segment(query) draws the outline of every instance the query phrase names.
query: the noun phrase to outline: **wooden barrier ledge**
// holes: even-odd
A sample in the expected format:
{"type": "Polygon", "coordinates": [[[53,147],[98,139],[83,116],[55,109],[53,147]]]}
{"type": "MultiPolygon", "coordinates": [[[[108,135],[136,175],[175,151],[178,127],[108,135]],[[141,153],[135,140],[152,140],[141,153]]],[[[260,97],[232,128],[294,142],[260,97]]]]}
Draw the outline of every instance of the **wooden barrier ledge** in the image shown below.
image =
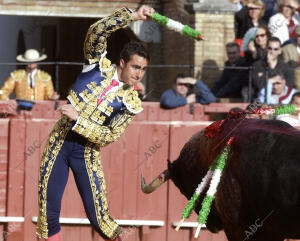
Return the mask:
{"type": "MultiPolygon", "coordinates": [[[[135,121],[209,121],[209,114],[214,113],[226,113],[230,111],[230,109],[238,107],[244,109],[250,104],[248,103],[212,103],[208,105],[194,104],[176,108],[172,109],[162,109],[159,102],[143,102],[144,111],[135,117],[135,121]]],[[[54,101],[36,101],[31,111],[19,110],[17,108],[17,102],[14,100],[3,101],[3,99],[0,103],[0,118],[40,118],[57,119],[60,117],[60,113],[56,111],[56,108],[66,103],[66,101],[58,101],[57,103],[54,101]]]]}

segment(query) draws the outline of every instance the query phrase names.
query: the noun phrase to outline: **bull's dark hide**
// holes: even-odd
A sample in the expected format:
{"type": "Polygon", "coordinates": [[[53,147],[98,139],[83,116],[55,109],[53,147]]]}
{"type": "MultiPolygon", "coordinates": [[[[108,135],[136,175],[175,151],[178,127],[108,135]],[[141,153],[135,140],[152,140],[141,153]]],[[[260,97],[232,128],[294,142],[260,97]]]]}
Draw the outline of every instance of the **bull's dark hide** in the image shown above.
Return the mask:
{"type": "MultiPolygon", "coordinates": [[[[271,241],[283,240],[285,238],[300,238],[300,132],[285,122],[270,120],[242,119],[238,120],[228,120],[214,138],[208,140],[203,131],[196,133],[184,146],[178,159],[169,165],[171,179],[184,195],[189,199],[209,168],[216,156],[220,154],[230,136],[235,137],[229,157],[217,192],[215,201],[207,222],[208,229],[215,232],[223,228],[229,240],[234,241],[244,240],[271,241]]],[[[201,204],[197,204],[196,208],[197,214],[201,204]]]]}

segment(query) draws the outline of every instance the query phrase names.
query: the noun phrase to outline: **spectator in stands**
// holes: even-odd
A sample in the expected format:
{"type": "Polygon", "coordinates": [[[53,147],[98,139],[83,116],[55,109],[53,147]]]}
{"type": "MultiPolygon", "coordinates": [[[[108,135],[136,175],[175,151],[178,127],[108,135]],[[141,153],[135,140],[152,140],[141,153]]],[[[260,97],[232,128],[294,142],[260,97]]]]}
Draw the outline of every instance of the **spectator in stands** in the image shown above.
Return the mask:
{"type": "Polygon", "coordinates": [[[270,37],[270,33],[268,28],[267,25],[259,25],[258,27],[254,27],[248,30],[243,40],[243,50],[245,54],[245,58],[247,62],[247,63],[252,64],[256,61],[265,58],[267,53],[267,46],[268,40],[270,37]],[[250,33],[251,29],[253,32],[253,36],[247,36],[249,32],[250,33]],[[248,39],[245,38],[248,37],[248,39]]]}
{"type": "Polygon", "coordinates": [[[268,76],[274,75],[273,72],[277,72],[279,71],[283,73],[284,78],[288,87],[293,87],[294,81],[293,76],[293,72],[283,61],[279,59],[279,55],[280,55],[282,51],[280,41],[277,37],[272,37],[268,40],[267,47],[267,53],[266,58],[256,61],[253,65],[253,74],[252,83],[255,93],[255,97],[261,89],[265,87],[266,73],[268,73],[268,76]]]}
{"type": "Polygon", "coordinates": [[[262,18],[264,14],[264,3],[260,0],[247,0],[247,5],[242,8],[241,10],[236,13],[235,14],[235,31],[236,39],[243,39],[244,36],[247,31],[252,27],[257,26],[261,24],[266,24],[264,20],[262,18]]]}
{"type": "Polygon", "coordinates": [[[244,58],[240,54],[240,48],[238,44],[234,42],[226,43],[226,50],[228,58],[225,64],[225,67],[221,76],[219,80],[216,81],[212,90],[212,91],[217,98],[241,98],[241,92],[242,88],[248,84],[248,71],[244,69],[234,69],[234,67],[247,67],[247,63],[246,63],[244,58]]]}
{"type": "Polygon", "coordinates": [[[282,2],[278,2],[278,13],[271,17],[269,21],[269,29],[272,35],[280,39],[282,45],[290,42],[294,40],[295,40],[296,34],[296,26],[300,24],[300,18],[299,14],[295,14],[296,11],[299,6],[299,4],[297,0],[285,0],[282,2]]]}
{"type": "Polygon", "coordinates": [[[265,21],[266,22],[268,23],[270,18],[271,17],[277,13],[277,8],[278,10],[277,4],[277,0],[263,0],[265,7],[265,12],[263,18],[265,21]]]}
{"type": "Polygon", "coordinates": [[[0,99],[4,100],[8,100],[11,93],[14,92],[16,98],[30,101],[37,100],[55,100],[59,98],[59,96],[54,90],[52,81],[51,76],[47,73],[43,71],[38,69],[38,65],[37,63],[45,59],[48,57],[44,54],[40,56],[39,52],[34,49],[29,49],[22,55],[18,55],[16,59],[21,62],[27,63],[26,69],[21,69],[13,71],[10,76],[5,82],[3,86],[0,91],[0,99]]]}
{"type": "MultiPolygon", "coordinates": [[[[292,125],[299,125],[300,123],[300,112],[298,109],[295,113],[291,114],[286,114],[278,115],[276,118],[276,119],[284,121],[292,125]]],[[[298,108],[300,107],[300,92],[296,92],[292,97],[291,104],[295,105],[297,109],[298,108]]]]}
{"type": "Polygon", "coordinates": [[[162,94],[160,101],[162,107],[170,109],[170,108],[174,108],[188,104],[193,103],[208,104],[215,101],[215,97],[214,96],[206,85],[202,82],[191,77],[187,77],[182,74],[178,74],[175,79],[175,84],[173,88],[166,91],[162,94]]]}
{"type": "Polygon", "coordinates": [[[298,92],[294,94],[292,98],[291,103],[292,104],[296,106],[296,108],[300,108],[300,92],[298,92]]]}
{"type": "Polygon", "coordinates": [[[259,25],[258,27],[254,27],[248,30],[243,40],[243,49],[245,56],[246,61],[250,64],[252,64],[257,60],[265,58],[267,51],[267,42],[270,36],[267,25],[259,25]],[[249,33],[254,36],[248,36],[248,32],[249,33]]]}
{"type": "Polygon", "coordinates": [[[285,45],[282,49],[282,57],[283,61],[289,65],[290,67],[295,68],[300,66],[300,44],[300,26],[297,26],[296,29],[296,42],[295,44],[293,43],[285,45]]]}
{"type": "MultiPolygon", "coordinates": [[[[286,86],[286,81],[282,72],[281,71],[277,71],[272,73],[273,74],[269,76],[267,87],[267,104],[288,104],[291,102],[292,96],[299,91],[291,87],[286,86]]],[[[262,88],[259,94],[258,100],[260,103],[264,103],[265,99],[265,88],[262,88]]]]}

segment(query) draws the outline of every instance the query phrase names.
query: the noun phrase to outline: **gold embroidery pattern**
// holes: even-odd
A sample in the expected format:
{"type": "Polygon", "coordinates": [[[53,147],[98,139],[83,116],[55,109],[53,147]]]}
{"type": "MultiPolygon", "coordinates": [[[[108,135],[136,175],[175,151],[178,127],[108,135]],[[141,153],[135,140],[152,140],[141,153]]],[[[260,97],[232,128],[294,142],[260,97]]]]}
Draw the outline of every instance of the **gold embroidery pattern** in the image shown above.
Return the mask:
{"type": "Polygon", "coordinates": [[[131,23],[133,19],[132,18],[129,11],[125,8],[121,8],[113,13],[113,14],[98,21],[92,25],[90,27],[87,33],[84,44],[84,55],[86,60],[89,60],[89,63],[92,64],[97,62],[101,59],[101,55],[103,54],[107,47],[107,39],[111,33],[131,23]]]}
{"type": "Polygon", "coordinates": [[[28,83],[28,73],[24,70],[16,70],[11,73],[9,78],[5,82],[1,89],[1,94],[0,99],[8,100],[11,93],[14,92],[16,98],[30,100],[47,100],[54,94],[54,90],[50,75],[44,71],[38,70],[34,78],[35,85],[32,89],[28,83]]]}
{"type": "Polygon", "coordinates": [[[132,88],[130,88],[130,89],[126,91],[123,98],[123,102],[125,106],[126,106],[129,111],[135,114],[140,113],[143,109],[142,107],[140,98],[138,97],[138,93],[132,88]]]}
{"type": "Polygon", "coordinates": [[[112,62],[104,56],[102,59],[101,63],[100,63],[101,65],[101,69],[104,71],[102,72],[107,72],[111,69],[116,67],[110,63],[112,62]]]}
{"type": "Polygon", "coordinates": [[[67,98],[75,109],[79,112],[84,108],[84,106],[86,103],[80,101],[76,93],[74,92],[76,91],[71,90],[69,93],[68,97],[67,98]]]}
{"type": "Polygon", "coordinates": [[[39,78],[44,81],[50,81],[51,80],[51,76],[46,72],[41,70],[38,70],[37,75],[38,73],[39,78]]]}
{"type": "MultiPolygon", "coordinates": [[[[115,92],[111,92],[107,94],[106,95],[104,99],[97,108],[100,113],[104,113],[108,116],[110,116],[111,115],[113,111],[113,107],[108,105],[110,104],[108,103],[112,103],[116,98],[116,96],[118,96],[122,97],[124,94],[124,90],[125,89],[121,88],[119,90],[115,92]]],[[[96,111],[94,114],[97,113],[96,111]]],[[[92,115],[91,118],[93,117],[92,115]]]]}
{"type": "Polygon", "coordinates": [[[133,115],[129,113],[125,113],[125,114],[120,115],[114,120],[111,122],[110,127],[104,126],[102,126],[97,123],[95,123],[90,120],[79,117],[77,120],[76,124],[73,128],[73,132],[74,131],[85,137],[91,142],[98,144],[101,147],[105,146],[113,142],[121,136],[121,135],[125,130],[129,124],[133,119],[133,115]]]}
{"type": "Polygon", "coordinates": [[[25,70],[16,70],[11,73],[11,77],[16,81],[18,81],[22,79],[25,75],[26,74],[25,70]]]}
{"type": "Polygon", "coordinates": [[[85,118],[90,119],[99,124],[103,124],[107,117],[101,113],[107,114],[105,115],[110,116],[113,111],[113,107],[108,106],[109,102],[113,102],[115,98],[116,94],[122,96],[125,90],[121,89],[116,92],[112,92],[108,94],[98,107],[97,104],[97,100],[100,95],[111,83],[111,78],[115,70],[114,68],[113,70],[105,73],[106,78],[102,81],[99,86],[94,81],[88,84],[86,90],[85,90],[78,94],[82,98],[81,102],[77,95],[72,89],[67,98],[74,107],[78,112],[81,117],[85,118]],[[88,88],[91,91],[88,94],[88,88]]]}
{"type": "Polygon", "coordinates": [[[98,225],[103,234],[107,236],[107,238],[111,239],[115,239],[119,235],[121,234],[121,227],[109,216],[109,212],[108,207],[106,196],[106,187],[100,156],[99,146],[95,144],[88,142],[86,146],[84,155],[86,167],[88,174],[94,201],[94,205],[97,219],[98,225]],[[99,191],[95,182],[99,182],[100,189],[99,191]]]}
{"type": "Polygon", "coordinates": [[[102,80],[99,86],[94,81],[88,84],[86,89],[79,94],[85,103],[89,103],[89,104],[94,106],[95,108],[97,105],[97,100],[100,94],[111,84],[111,79],[109,78],[105,78],[107,79],[102,80]],[[91,91],[92,92],[88,93],[88,89],[91,91]]]}
{"type": "Polygon", "coordinates": [[[71,124],[70,120],[67,117],[63,116],[55,125],[48,139],[41,161],[40,165],[39,180],[39,184],[38,188],[39,192],[39,196],[38,200],[39,204],[39,212],[37,226],[37,233],[38,237],[43,238],[48,238],[47,210],[47,191],[48,181],[55,161],[61,147],[70,128],[71,124]],[[44,176],[43,175],[44,169],[46,172],[44,176]]]}
{"type": "Polygon", "coordinates": [[[105,146],[118,138],[124,131],[133,118],[132,113],[138,113],[142,111],[141,102],[136,91],[131,87],[125,84],[124,86],[116,91],[112,91],[106,94],[106,95],[102,102],[97,107],[97,100],[100,95],[111,83],[111,79],[115,69],[111,71],[105,72],[106,78],[102,80],[99,86],[93,81],[86,86],[90,90],[90,94],[87,89],[78,94],[82,98],[82,102],[80,100],[75,92],[71,91],[68,97],[71,104],[75,107],[79,114],[79,118],[72,130],[89,139],[88,140],[101,146],[105,146]],[[123,100],[124,104],[131,113],[126,110],[126,114],[122,114],[116,119],[121,119],[117,122],[122,124],[113,128],[110,126],[102,126],[108,117],[110,119],[113,112],[113,107],[108,105],[116,99],[119,101],[123,100]]]}

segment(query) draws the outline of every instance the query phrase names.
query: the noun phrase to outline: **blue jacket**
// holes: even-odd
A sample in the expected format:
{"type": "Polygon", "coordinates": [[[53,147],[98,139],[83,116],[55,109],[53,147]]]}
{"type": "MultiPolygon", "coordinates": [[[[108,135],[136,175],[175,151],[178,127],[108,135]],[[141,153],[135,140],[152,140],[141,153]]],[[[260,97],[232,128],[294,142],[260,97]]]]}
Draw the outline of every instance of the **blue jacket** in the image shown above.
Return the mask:
{"type": "MultiPolygon", "coordinates": [[[[187,103],[187,98],[183,96],[181,96],[173,89],[169,89],[162,94],[160,101],[161,106],[164,108],[168,108],[168,109],[186,105],[187,103]]],[[[202,82],[198,80],[197,80],[195,85],[197,90],[196,97],[196,102],[202,104],[208,104],[215,101],[215,97],[207,86],[202,82]]]]}

